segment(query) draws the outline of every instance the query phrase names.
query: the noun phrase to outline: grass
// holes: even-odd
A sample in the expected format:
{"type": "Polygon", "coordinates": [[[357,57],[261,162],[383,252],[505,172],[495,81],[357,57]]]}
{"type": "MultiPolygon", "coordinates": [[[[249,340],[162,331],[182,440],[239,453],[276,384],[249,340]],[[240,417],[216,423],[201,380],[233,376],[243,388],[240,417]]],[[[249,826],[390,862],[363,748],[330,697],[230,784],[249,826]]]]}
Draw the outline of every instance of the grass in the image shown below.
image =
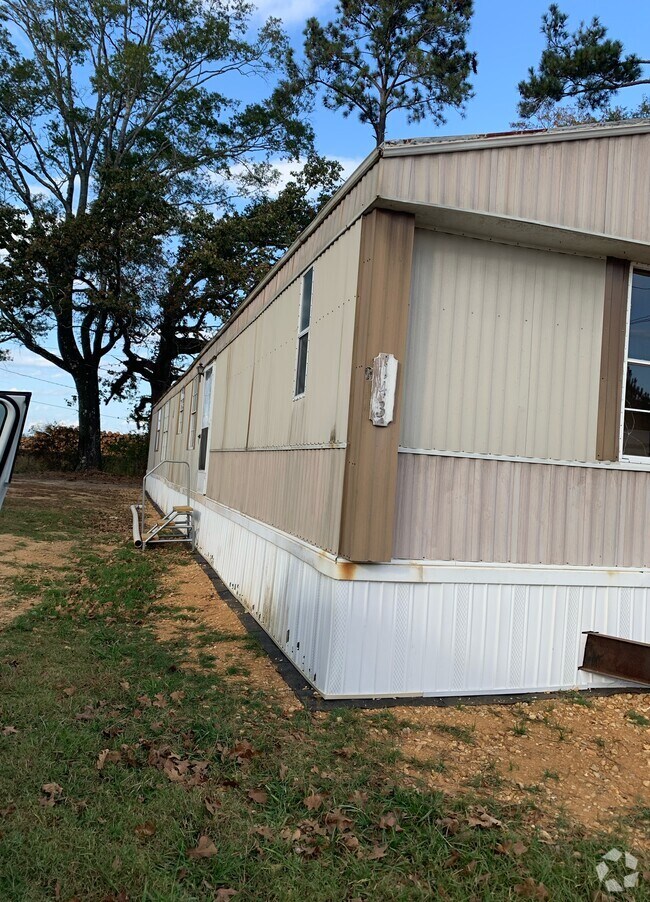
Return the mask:
{"type": "MultiPolygon", "coordinates": [[[[101,554],[89,544],[89,523],[96,523],[95,511],[73,517],[39,503],[38,514],[10,498],[0,518],[0,530],[31,540],[47,538],[47,522],[73,543],[73,566],[13,583],[16,594],[31,592],[38,603],[0,635],[0,899],[28,901],[61,899],[193,902],[218,898],[218,889],[236,889],[235,901],[324,902],[343,900],[510,899],[527,896],[542,883],[551,899],[584,900],[598,890],[594,867],[604,847],[625,844],[625,836],[587,838],[568,827],[555,845],[539,841],[531,830],[526,806],[499,806],[490,795],[499,783],[496,768],[464,795],[452,799],[428,790],[413,766],[408,779],[401,774],[397,737],[413,727],[385,710],[368,713],[347,708],[324,713],[282,709],[267,692],[242,684],[243,671],[226,675],[179,667],[187,656],[181,640],[165,644],[155,637],[153,625],[162,608],[161,580],[170,563],[185,560],[184,551],[170,547],[161,553],[141,554],[108,533],[101,536],[101,554]],[[216,853],[204,858],[187,856],[205,835],[216,853]],[[520,840],[527,847],[523,855],[506,852],[520,840]]],[[[473,729],[441,724],[438,731],[452,742],[476,743],[473,729]]],[[[642,885],[635,899],[650,898],[642,885]]],[[[202,668],[213,658],[201,651],[202,668]]]]}
{"type": "Polygon", "coordinates": [[[626,715],[628,720],[638,726],[644,727],[648,727],[650,724],[650,719],[638,712],[631,708],[626,715]]]}

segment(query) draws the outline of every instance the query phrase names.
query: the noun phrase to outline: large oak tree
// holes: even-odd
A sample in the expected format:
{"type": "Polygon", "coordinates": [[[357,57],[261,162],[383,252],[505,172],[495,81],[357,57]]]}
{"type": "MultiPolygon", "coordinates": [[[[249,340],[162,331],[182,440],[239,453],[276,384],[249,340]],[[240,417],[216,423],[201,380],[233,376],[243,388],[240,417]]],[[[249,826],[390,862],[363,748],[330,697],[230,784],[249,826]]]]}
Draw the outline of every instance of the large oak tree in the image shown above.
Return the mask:
{"type": "Polygon", "coordinates": [[[79,407],[80,462],[87,467],[101,465],[99,365],[140,318],[144,267],[163,251],[163,237],[172,211],[225,200],[234,167],[250,167],[270,156],[296,157],[311,147],[311,131],[304,123],[305,87],[293,79],[286,40],[274,19],[250,39],[250,5],[237,0],[0,0],[0,170],[0,201],[0,339],[16,341],[73,376],[79,407]],[[259,99],[245,104],[237,100],[237,78],[257,75],[272,84],[259,99]]]}

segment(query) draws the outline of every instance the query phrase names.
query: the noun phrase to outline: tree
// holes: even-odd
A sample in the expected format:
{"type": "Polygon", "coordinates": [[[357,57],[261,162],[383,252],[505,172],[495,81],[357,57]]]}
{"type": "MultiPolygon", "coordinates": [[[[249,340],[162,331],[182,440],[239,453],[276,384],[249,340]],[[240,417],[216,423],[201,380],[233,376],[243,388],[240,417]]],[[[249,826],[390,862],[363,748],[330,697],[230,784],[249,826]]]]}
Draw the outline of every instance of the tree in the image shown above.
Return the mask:
{"type": "Polygon", "coordinates": [[[476,56],[466,48],[466,38],[473,10],[472,0],[383,0],[373,3],[362,0],[338,0],[335,20],[322,27],[316,18],[309,18],[305,31],[304,51],[307,62],[307,79],[324,90],[323,100],[326,107],[335,110],[342,109],[345,117],[356,111],[361,122],[371,125],[378,146],[385,141],[388,116],[398,110],[406,110],[408,123],[420,122],[430,115],[435,125],[443,124],[445,107],[461,109],[471,95],[470,72],[476,72],[476,56]]]}
{"type": "Polygon", "coordinates": [[[303,120],[306,98],[303,85],[293,77],[286,40],[276,20],[270,20],[253,40],[248,39],[251,6],[239,0],[1,0],[0,16],[7,25],[0,30],[0,217],[4,255],[0,261],[0,340],[15,340],[69,373],[75,382],[79,407],[79,455],[84,466],[101,465],[99,364],[139,317],[141,267],[162,254],[162,237],[174,209],[223,201],[233,166],[255,167],[265,157],[279,154],[294,158],[311,147],[312,133],[303,120]],[[275,82],[263,99],[243,105],[219,86],[253,74],[275,82]]]}
{"type": "Polygon", "coordinates": [[[124,335],[124,367],[116,370],[108,381],[109,397],[136,397],[134,416],[137,422],[145,421],[149,409],[177,378],[184,357],[198,353],[217,327],[223,324],[310,222],[341,183],[341,165],[313,154],[275,197],[270,195],[263,184],[261,193],[240,210],[219,217],[204,209],[169,224],[177,229],[174,244],[157,262],[148,259],[140,281],[142,293],[139,305],[141,312],[136,328],[129,329],[124,335]],[[149,394],[142,394],[139,379],[149,384],[149,394]]]}
{"type": "MultiPolygon", "coordinates": [[[[578,118],[591,116],[610,119],[619,119],[631,114],[619,107],[611,108],[612,98],[622,89],[650,84],[649,59],[643,59],[634,54],[625,54],[622,42],[608,38],[607,29],[596,16],[588,25],[583,22],[572,34],[567,27],[568,15],[560,11],[558,4],[552,4],[543,18],[542,31],[546,41],[537,70],[531,67],[527,78],[519,83],[520,101],[519,112],[522,117],[529,119],[567,98],[574,100],[578,118]]],[[[635,114],[647,112],[646,101],[635,114]]]]}

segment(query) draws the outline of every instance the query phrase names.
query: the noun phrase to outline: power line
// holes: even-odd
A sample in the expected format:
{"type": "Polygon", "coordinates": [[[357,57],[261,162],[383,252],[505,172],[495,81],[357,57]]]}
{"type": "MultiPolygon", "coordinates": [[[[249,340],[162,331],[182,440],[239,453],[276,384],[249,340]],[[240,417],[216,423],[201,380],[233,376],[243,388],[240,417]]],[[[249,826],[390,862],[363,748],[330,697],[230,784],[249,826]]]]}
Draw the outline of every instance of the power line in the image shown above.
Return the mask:
{"type": "MultiPolygon", "coordinates": [[[[36,400],[33,403],[37,405],[50,407],[65,410],[69,412],[78,410],[75,408],[68,407],[61,405],[57,405],[36,400]]],[[[121,421],[125,421],[128,419],[125,417],[119,417],[112,415],[105,414],[101,414],[102,418],[109,418],[121,421]]]]}
{"type": "Polygon", "coordinates": [[[74,385],[68,385],[61,383],[26,374],[8,367],[3,364],[2,367],[2,371],[8,372],[29,379],[57,386],[60,388],[67,388],[74,389],[74,385]]]}
{"type": "MultiPolygon", "coordinates": [[[[5,371],[25,378],[42,382],[56,386],[60,388],[74,388],[74,386],[67,385],[33,376],[17,371],[2,365],[2,369],[0,372],[5,371]]],[[[35,400],[34,403],[46,406],[70,411],[76,409],[71,407],[66,407],[62,405],[57,405],[35,400]]],[[[127,417],[120,417],[103,413],[100,415],[105,418],[110,418],[122,421],[127,421],[127,417]]]]}

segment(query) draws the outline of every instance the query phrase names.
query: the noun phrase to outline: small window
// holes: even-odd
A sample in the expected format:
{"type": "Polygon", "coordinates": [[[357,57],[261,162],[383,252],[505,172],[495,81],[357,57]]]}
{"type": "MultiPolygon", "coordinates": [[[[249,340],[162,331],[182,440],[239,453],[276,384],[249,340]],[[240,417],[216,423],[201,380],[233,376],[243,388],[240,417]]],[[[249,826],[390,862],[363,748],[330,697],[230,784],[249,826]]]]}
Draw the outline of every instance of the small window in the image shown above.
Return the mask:
{"type": "Polygon", "coordinates": [[[311,314],[313,283],[313,269],[309,269],[303,277],[300,310],[297,355],[296,376],[294,397],[300,397],[305,393],[308,352],[308,345],[311,314]]]}
{"type": "Polygon", "coordinates": [[[199,378],[197,374],[192,381],[192,387],[190,411],[188,437],[188,450],[194,450],[196,440],[197,422],[198,398],[199,388],[199,378]]]}
{"type": "Polygon", "coordinates": [[[185,390],[184,386],[179,393],[179,403],[177,425],[177,434],[182,434],[183,430],[184,416],[185,390]]]}
{"type": "Polygon", "coordinates": [[[167,457],[169,427],[170,411],[170,403],[169,401],[164,405],[163,412],[162,443],[162,456],[167,457]]]}
{"type": "Polygon", "coordinates": [[[154,451],[157,452],[160,447],[161,428],[162,420],[162,411],[160,408],[157,413],[156,423],[154,451]]]}
{"type": "Polygon", "coordinates": [[[623,452],[624,456],[650,457],[650,273],[635,271],[633,275],[631,296],[627,358],[623,439],[623,452]]]}

